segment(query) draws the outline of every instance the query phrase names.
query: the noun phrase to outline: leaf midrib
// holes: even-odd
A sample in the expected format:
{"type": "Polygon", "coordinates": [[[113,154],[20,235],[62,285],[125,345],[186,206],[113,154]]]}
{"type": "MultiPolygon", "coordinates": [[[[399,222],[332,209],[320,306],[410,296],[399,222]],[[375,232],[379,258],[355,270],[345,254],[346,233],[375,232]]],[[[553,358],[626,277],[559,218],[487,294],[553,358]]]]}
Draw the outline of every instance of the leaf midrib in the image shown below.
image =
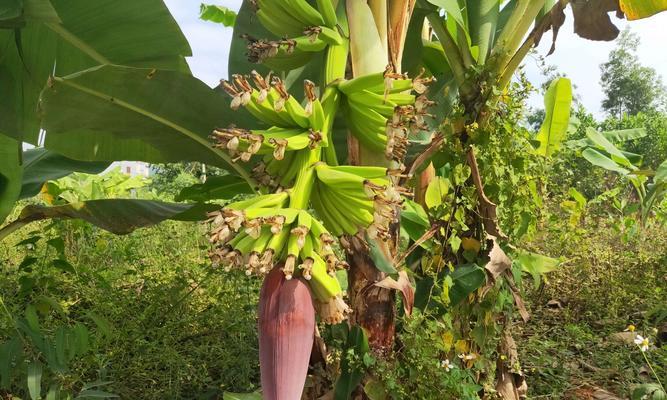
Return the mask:
{"type": "Polygon", "coordinates": [[[85,93],[99,98],[144,116],[171,128],[176,131],[181,133],[200,144],[223,160],[240,176],[247,181],[254,192],[256,186],[253,180],[246,171],[237,164],[232,161],[231,157],[222,151],[211,146],[209,142],[195,133],[184,127],[146,110],[127,101],[111,96],[61,77],[52,77],[55,81],[68,86],[85,93]]]}

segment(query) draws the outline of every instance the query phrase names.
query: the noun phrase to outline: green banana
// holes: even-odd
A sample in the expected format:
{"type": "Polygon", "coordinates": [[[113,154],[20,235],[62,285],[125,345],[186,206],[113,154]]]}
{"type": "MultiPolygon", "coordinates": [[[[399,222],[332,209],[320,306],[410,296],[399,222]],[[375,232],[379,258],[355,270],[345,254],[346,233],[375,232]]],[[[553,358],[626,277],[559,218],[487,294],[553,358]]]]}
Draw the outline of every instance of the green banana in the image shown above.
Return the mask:
{"type": "Polygon", "coordinates": [[[389,68],[383,72],[380,72],[357,77],[353,79],[340,82],[338,87],[340,91],[347,95],[365,90],[370,92],[386,94],[403,92],[412,90],[413,82],[404,75],[393,73],[389,68]],[[386,86],[390,83],[391,87],[386,86]]]}
{"type": "Polygon", "coordinates": [[[293,36],[301,34],[302,30],[301,24],[280,10],[281,11],[271,11],[266,9],[266,7],[261,7],[256,13],[257,18],[264,27],[273,34],[279,37],[293,36]]]}
{"type": "Polygon", "coordinates": [[[319,26],[324,24],[324,20],[321,14],[305,0],[282,0],[284,8],[290,12],[301,22],[306,26],[319,26]]]}
{"type": "Polygon", "coordinates": [[[335,187],[338,189],[346,190],[350,189],[363,190],[365,178],[355,174],[338,170],[335,169],[324,164],[319,164],[315,166],[318,179],[319,180],[326,185],[335,187]]]}
{"type": "Polygon", "coordinates": [[[311,126],[309,118],[305,110],[301,105],[294,97],[290,96],[284,103],[285,110],[289,115],[290,118],[299,126],[303,128],[308,128],[311,126]]]}
{"type": "Polygon", "coordinates": [[[283,126],[284,122],[271,107],[268,106],[266,102],[259,104],[256,99],[256,95],[257,91],[254,91],[252,101],[248,103],[245,107],[254,117],[267,124],[273,126],[283,126]]]}
{"type": "Polygon", "coordinates": [[[270,32],[279,37],[292,36],[298,35],[303,31],[306,26],[291,14],[289,10],[282,6],[283,0],[257,0],[259,8],[256,13],[259,20],[270,32]]]}
{"type": "Polygon", "coordinates": [[[339,83],[338,88],[341,92],[347,95],[380,86],[384,87],[384,72],[377,73],[360,76],[350,80],[346,80],[339,83]]]}
{"type": "Polygon", "coordinates": [[[371,224],[374,220],[372,212],[373,210],[373,203],[369,201],[366,203],[359,201],[364,207],[357,208],[351,205],[349,201],[345,198],[340,196],[338,192],[326,187],[321,187],[320,190],[322,195],[327,197],[327,201],[330,205],[329,211],[334,215],[344,220],[341,222],[348,234],[355,234],[359,227],[365,228],[371,224]]]}
{"type": "Polygon", "coordinates": [[[331,298],[341,294],[341,289],[338,281],[327,273],[326,264],[323,259],[316,254],[314,254],[312,258],[313,262],[311,270],[311,277],[309,285],[316,293],[317,299],[321,302],[326,302],[331,298]]]}
{"type": "Polygon", "coordinates": [[[311,103],[311,111],[308,117],[309,124],[312,129],[316,131],[322,132],[325,130],[326,126],[325,127],[326,121],[324,111],[322,104],[319,99],[315,98],[311,103]]]}
{"type": "Polygon", "coordinates": [[[318,38],[330,45],[339,45],[343,44],[344,39],[337,30],[324,26],[319,26],[318,29],[320,30],[318,34],[318,38]]]}
{"type": "Polygon", "coordinates": [[[312,60],[315,53],[311,52],[303,51],[299,49],[296,49],[290,53],[284,51],[280,51],[273,57],[263,59],[261,63],[267,66],[268,68],[279,71],[290,71],[294,69],[297,69],[307,64],[312,60]]]}
{"type": "Polygon", "coordinates": [[[271,217],[276,216],[281,216],[285,217],[285,223],[289,224],[296,220],[299,215],[301,211],[297,209],[289,208],[253,208],[245,210],[245,215],[246,219],[250,220],[254,219],[271,217]]]}
{"type": "Polygon", "coordinates": [[[316,184],[313,189],[311,196],[311,202],[314,208],[322,220],[324,225],[333,235],[337,237],[341,236],[344,232],[342,228],[338,223],[334,217],[329,213],[329,211],[322,201],[319,190],[319,185],[316,184]]]}
{"type": "Polygon", "coordinates": [[[352,218],[349,216],[342,213],[338,206],[338,204],[333,202],[332,192],[327,189],[326,186],[320,186],[319,188],[321,200],[323,208],[339,225],[344,233],[348,235],[355,235],[359,229],[353,221],[358,222],[358,218],[352,218]]]}
{"type": "Polygon", "coordinates": [[[274,193],[270,194],[256,196],[249,199],[232,203],[225,206],[225,208],[236,210],[244,210],[252,208],[264,208],[283,207],[286,203],[287,198],[288,200],[288,193],[274,193]]]}
{"type": "Polygon", "coordinates": [[[371,109],[386,117],[392,115],[397,104],[390,100],[388,95],[386,100],[383,95],[374,93],[367,90],[364,90],[352,93],[347,96],[347,101],[356,108],[365,109],[371,109]]]}
{"type": "Polygon", "coordinates": [[[349,40],[344,39],[341,45],[329,45],[326,51],[325,78],[325,84],[329,84],[345,76],[345,71],[347,64],[349,49],[349,40]]]}
{"type": "Polygon", "coordinates": [[[340,165],[342,166],[329,167],[336,171],[344,172],[354,174],[362,177],[367,179],[376,178],[383,178],[387,177],[388,172],[387,168],[383,167],[373,166],[360,166],[340,165]]]}

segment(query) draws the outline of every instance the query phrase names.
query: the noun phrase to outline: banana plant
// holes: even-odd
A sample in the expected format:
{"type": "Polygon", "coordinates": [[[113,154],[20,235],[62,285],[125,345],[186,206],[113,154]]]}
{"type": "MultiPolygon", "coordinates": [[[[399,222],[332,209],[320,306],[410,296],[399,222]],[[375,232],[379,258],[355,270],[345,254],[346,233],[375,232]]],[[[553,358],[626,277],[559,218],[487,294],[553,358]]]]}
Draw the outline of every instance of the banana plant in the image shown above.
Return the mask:
{"type": "Polygon", "coordinates": [[[589,127],[587,131],[587,138],[577,141],[571,141],[568,145],[581,150],[581,156],[593,165],[616,173],[628,181],[637,195],[640,220],[642,227],[656,207],[662,204],[667,194],[667,160],[660,164],[655,171],[641,169],[642,156],[624,151],[618,148],[615,143],[621,143],[626,140],[642,137],[646,135],[644,130],[638,129],[603,132],[599,132],[589,127]]]}
{"type": "MultiPolygon", "coordinates": [[[[46,146],[78,160],[134,159],[152,162],[200,161],[226,168],[246,182],[253,195],[209,213],[212,264],[266,277],[260,300],[260,350],[262,382],[266,399],[294,399],[303,391],[317,311],[321,322],[335,324],[349,318],[377,356],[392,354],[395,328],[395,288],[400,288],[406,310],[411,309],[412,289],[397,271],[400,210],[409,203],[416,210],[436,173],[437,157],[458,157],[468,165],[457,186],[473,189],[471,217],[480,226],[466,242],[470,249],[485,244],[480,258],[489,260],[485,269],[465,266],[491,285],[506,278],[511,264],[497,242],[509,240],[497,224],[496,205],[486,196],[475,154],[479,136],[502,112],[503,97],[519,65],[547,31],[552,30],[555,37],[565,17],[564,8],[571,3],[577,32],[590,39],[611,40],[618,32],[607,15],[609,11],[626,12],[629,18],[640,18],[667,8],[660,0],[638,7],[639,1],[497,0],[468,1],[428,0],[315,0],[245,0],[237,17],[230,58],[231,77],[213,91],[168,61],[181,61],[183,46],[169,46],[167,38],[181,44],[171,21],[165,21],[162,2],[154,1],[156,22],[135,27],[139,39],[159,38],[161,54],[144,58],[122,57],[117,53],[103,54],[112,47],[91,20],[89,30],[68,25],[82,23],[76,16],[93,6],[83,2],[70,10],[64,1],[53,1],[56,13],[70,16],[47,22],[46,27],[95,61],[75,69],[55,70],[39,96],[39,126],[46,130],[46,146]],[[336,270],[348,268],[349,306],[345,300],[336,270]],[[164,27],[163,35],[149,35],[143,28],[164,27]]],[[[497,391],[505,398],[518,398],[517,377],[500,361],[497,391]]],[[[54,214],[98,220],[100,208],[71,206],[54,214]]],[[[93,13],[108,30],[110,19],[137,2],[122,1],[113,3],[108,16],[97,8],[93,13]]],[[[7,43],[16,42],[22,19],[31,17],[24,9],[23,17],[10,21],[18,27],[5,37],[7,43]]],[[[415,244],[442,234],[437,221],[415,244]]],[[[349,384],[335,391],[337,398],[346,398],[359,389],[349,384]]],[[[21,70],[20,53],[17,49],[11,71],[21,70]]],[[[113,38],[140,48],[135,37],[124,41],[121,34],[113,38]]],[[[446,230],[444,240],[461,239],[446,230]]],[[[125,209],[125,217],[142,209],[125,209]]],[[[523,303],[513,291],[518,308],[523,303]]],[[[36,119],[28,106],[25,114],[36,119]]],[[[561,129],[550,122],[548,129],[561,129]]],[[[545,134],[544,143],[554,142],[545,134]]]]}

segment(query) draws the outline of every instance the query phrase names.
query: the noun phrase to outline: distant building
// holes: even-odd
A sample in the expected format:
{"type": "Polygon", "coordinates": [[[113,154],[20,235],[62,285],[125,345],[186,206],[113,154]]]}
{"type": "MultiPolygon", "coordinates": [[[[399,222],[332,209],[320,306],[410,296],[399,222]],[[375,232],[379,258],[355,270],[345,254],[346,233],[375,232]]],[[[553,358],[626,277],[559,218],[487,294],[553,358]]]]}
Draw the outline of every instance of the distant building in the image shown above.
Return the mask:
{"type": "Polygon", "coordinates": [[[150,164],[145,162],[135,161],[121,161],[115,162],[109,168],[116,168],[120,167],[121,172],[131,176],[138,176],[149,177],[151,172],[150,168],[150,164]]]}

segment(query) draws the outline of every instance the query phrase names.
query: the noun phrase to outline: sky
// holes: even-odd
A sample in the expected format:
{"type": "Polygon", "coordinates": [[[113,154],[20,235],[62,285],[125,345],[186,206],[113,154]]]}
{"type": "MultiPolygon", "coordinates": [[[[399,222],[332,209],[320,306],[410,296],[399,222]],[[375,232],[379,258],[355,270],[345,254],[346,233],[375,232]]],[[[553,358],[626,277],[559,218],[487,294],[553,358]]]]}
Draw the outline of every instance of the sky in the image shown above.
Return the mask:
{"type": "MultiPolygon", "coordinates": [[[[585,107],[599,117],[604,115],[600,106],[603,96],[600,84],[600,65],[606,61],[609,53],[616,45],[612,42],[593,42],[580,38],[573,33],[572,17],[568,7],[566,22],[559,34],[555,53],[545,59],[548,64],[555,65],[559,71],[571,78],[576,91],[585,107]]],[[[220,79],[227,77],[227,61],[232,33],[232,29],[213,23],[199,20],[199,3],[186,0],[164,0],[189,41],[194,54],[188,61],[194,75],[211,86],[217,85],[220,79]]],[[[628,24],[631,30],[639,35],[641,40],[637,53],[642,64],[655,69],[667,83],[667,11],[644,20],[628,22],[611,17],[621,30],[628,24]]],[[[529,57],[524,68],[529,80],[535,85],[540,85],[544,80],[537,65],[535,57],[529,57]]],[[[219,4],[235,10],[241,6],[241,0],[207,0],[207,4],[219,4]]],[[[551,45],[551,32],[545,34],[537,50],[539,54],[546,55],[551,45]]],[[[536,95],[528,101],[532,107],[541,107],[542,99],[536,95]]]]}

